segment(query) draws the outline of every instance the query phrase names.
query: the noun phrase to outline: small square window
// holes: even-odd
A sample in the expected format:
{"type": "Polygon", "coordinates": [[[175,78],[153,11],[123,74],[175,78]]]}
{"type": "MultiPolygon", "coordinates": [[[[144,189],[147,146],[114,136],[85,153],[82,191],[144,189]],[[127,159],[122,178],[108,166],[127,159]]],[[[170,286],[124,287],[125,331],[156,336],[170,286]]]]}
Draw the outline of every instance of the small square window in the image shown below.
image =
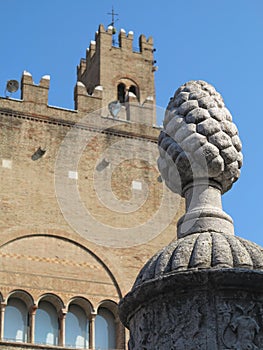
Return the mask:
{"type": "Polygon", "coordinates": [[[142,190],[142,183],[139,181],[132,181],[132,188],[136,190],[142,190]]]}
{"type": "Polygon", "coordinates": [[[78,172],[76,171],[69,171],[68,174],[68,178],[71,179],[76,179],[77,181],[78,177],[78,172]]]}
{"type": "Polygon", "coordinates": [[[8,159],[2,159],[2,166],[3,168],[12,169],[12,160],[8,159]]]}

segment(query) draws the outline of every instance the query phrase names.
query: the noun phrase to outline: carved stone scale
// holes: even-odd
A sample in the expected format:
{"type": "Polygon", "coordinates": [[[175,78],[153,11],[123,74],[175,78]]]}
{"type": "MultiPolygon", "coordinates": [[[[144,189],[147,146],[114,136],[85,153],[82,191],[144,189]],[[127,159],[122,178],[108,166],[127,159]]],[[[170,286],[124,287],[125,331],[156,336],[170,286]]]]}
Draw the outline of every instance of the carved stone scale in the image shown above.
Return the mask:
{"type": "Polygon", "coordinates": [[[170,101],[165,114],[164,128],[159,137],[160,156],[158,160],[159,169],[166,184],[173,192],[183,195],[186,200],[186,213],[179,221],[177,227],[178,240],[174,241],[149,260],[139,274],[132,289],[120,302],[119,309],[122,322],[130,331],[129,350],[136,350],[255,350],[263,350],[263,249],[257,245],[234,235],[234,229],[231,217],[222,210],[221,195],[230,189],[239,176],[242,164],[241,143],[230,113],[226,108],[220,94],[209,84],[203,81],[190,81],[180,87],[170,101]]]}

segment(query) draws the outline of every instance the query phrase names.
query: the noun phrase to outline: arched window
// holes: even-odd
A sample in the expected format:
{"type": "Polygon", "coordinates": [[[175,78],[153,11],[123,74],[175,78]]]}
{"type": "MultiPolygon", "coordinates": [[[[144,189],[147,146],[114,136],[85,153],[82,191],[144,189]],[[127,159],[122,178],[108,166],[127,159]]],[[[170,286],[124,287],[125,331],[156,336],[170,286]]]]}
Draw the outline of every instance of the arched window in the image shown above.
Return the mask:
{"type": "Polygon", "coordinates": [[[101,307],[99,310],[97,315],[95,319],[95,349],[115,349],[116,347],[116,332],[115,319],[113,314],[108,309],[101,307]]]}
{"type": "Polygon", "coordinates": [[[89,348],[89,323],[86,314],[80,306],[72,304],[74,305],[70,305],[69,310],[66,316],[65,339],[65,345],[76,348],[89,348]]]}
{"type": "Polygon", "coordinates": [[[125,102],[126,88],[125,84],[121,83],[119,85],[118,83],[117,92],[117,99],[118,99],[120,103],[124,103],[125,102]]]}
{"type": "Polygon", "coordinates": [[[46,301],[39,302],[38,308],[36,312],[35,321],[35,343],[51,345],[58,345],[58,316],[55,307],[50,303],[46,301]]]}
{"type": "Polygon", "coordinates": [[[131,85],[129,89],[129,92],[132,92],[138,99],[138,90],[136,86],[135,85],[131,85]]]}
{"type": "Polygon", "coordinates": [[[10,298],[7,305],[5,310],[4,327],[4,339],[19,342],[26,342],[27,340],[28,313],[26,305],[23,301],[17,298],[10,298]]]}

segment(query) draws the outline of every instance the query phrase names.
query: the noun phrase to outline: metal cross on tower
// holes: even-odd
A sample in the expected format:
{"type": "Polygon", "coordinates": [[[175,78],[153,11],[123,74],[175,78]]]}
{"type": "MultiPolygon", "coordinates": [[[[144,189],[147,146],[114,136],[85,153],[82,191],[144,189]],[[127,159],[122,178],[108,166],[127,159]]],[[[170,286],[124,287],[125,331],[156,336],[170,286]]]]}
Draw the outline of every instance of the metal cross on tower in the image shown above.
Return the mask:
{"type": "Polygon", "coordinates": [[[112,7],[112,9],[111,13],[107,13],[107,14],[112,16],[112,21],[109,25],[109,26],[113,26],[114,28],[115,24],[115,16],[118,16],[118,14],[114,12],[114,7],[112,7]]]}
{"type": "MultiPolygon", "coordinates": [[[[111,19],[112,19],[111,23],[108,25],[113,27],[112,32],[113,36],[115,33],[116,35],[116,32],[115,23],[119,20],[114,18],[117,16],[118,16],[118,14],[114,12],[114,8],[112,5],[112,11],[109,13],[106,14],[111,15],[111,19]]],[[[113,46],[115,44],[115,40],[114,35],[112,38],[112,40],[113,46]]]]}

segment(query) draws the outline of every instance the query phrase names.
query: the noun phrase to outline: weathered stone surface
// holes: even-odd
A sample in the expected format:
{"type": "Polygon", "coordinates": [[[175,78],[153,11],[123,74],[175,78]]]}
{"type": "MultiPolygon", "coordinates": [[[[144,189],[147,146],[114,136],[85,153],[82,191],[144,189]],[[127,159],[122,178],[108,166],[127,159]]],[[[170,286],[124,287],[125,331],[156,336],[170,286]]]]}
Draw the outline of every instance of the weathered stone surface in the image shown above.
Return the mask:
{"type": "Polygon", "coordinates": [[[215,120],[211,118],[208,119],[202,122],[197,125],[197,132],[204,135],[205,136],[209,136],[214,134],[219,131],[220,131],[220,124],[215,120]]]}
{"type": "MultiPolygon", "coordinates": [[[[230,189],[232,185],[239,177],[241,162],[236,162],[241,156],[241,142],[239,138],[237,129],[232,120],[231,114],[225,106],[223,100],[213,87],[207,83],[202,81],[190,81],[177,90],[174,96],[170,101],[168,105],[164,121],[164,131],[159,139],[159,147],[166,152],[167,139],[169,139],[169,144],[174,143],[179,144],[183,151],[187,155],[191,169],[201,169],[194,164],[202,164],[203,170],[201,173],[202,177],[211,178],[221,184],[223,193],[230,189]],[[235,164],[231,166],[231,172],[232,176],[229,176],[229,170],[225,173],[224,171],[229,163],[235,164]],[[189,137],[194,133],[196,141],[188,144],[188,140],[193,140],[189,137]],[[223,159],[217,158],[218,162],[210,162],[219,155],[223,159]],[[214,166],[221,171],[220,172],[214,171],[214,166]],[[199,149],[197,140],[200,136],[199,149]],[[207,143],[203,142],[205,136],[207,143]],[[211,149],[215,150],[211,153],[211,149]]],[[[184,175],[182,179],[178,179],[178,184],[173,188],[181,194],[185,185],[201,174],[196,174],[192,171],[187,171],[188,177],[184,175]],[[178,187],[180,182],[182,188],[178,187]]],[[[162,177],[168,185],[172,180],[166,176],[172,173],[166,170],[162,177]]],[[[177,161],[176,165],[180,174],[182,173],[181,164],[177,161]]],[[[165,167],[159,167],[161,175],[165,167]]],[[[165,158],[163,150],[159,156],[165,158]]],[[[177,159],[170,154],[170,158],[177,159]]],[[[182,167],[185,168],[185,161],[182,167]]]]}
{"type": "Polygon", "coordinates": [[[137,278],[133,288],[134,289],[149,279],[153,279],[175,271],[187,271],[193,269],[218,269],[223,267],[234,268],[239,268],[253,270],[260,270],[263,266],[263,251],[261,247],[249,241],[233,235],[216,233],[217,232],[203,232],[190,235],[173,242],[167,247],[164,248],[150,260],[149,265],[143,269],[137,278]]]}
{"type": "Polygon", "coordinates": [[[222,150],[220,153],[223,158],[225,162],[225,164],[229,164],[235,162],[237,159],[237,153],[238,153],[234,146],[231,146],[227,148],[222,150]]]}
{"type": "Polygon", "coordinates": [[[238,136],[236,135],[232,137],[232,143],[238,152],[240,152],[242,148],[242,144],[238,136]]]}
{"type": "Polygon", "coordinates": [[[222,122],[221,127],[223,131],[227,133],[228,135],[232,137],[238,134],[238,132],[236,126],[234,124],[227,120],[223,121],[222,122]]]}
{"type": "Polygon", "coordinates": [[[183,350],[187,349],[194,350],[198,349],[203,350],[245,350],[249,349],[256,350],[263,350],[263,295],[262,290],[263,272],[254,273],[240,269],[233,270],[221,269],[210,271],[204,270],[168,275],[166,279],[159,279],[147,285],[143,285],[127,295],[126,300],[126,310],[122,301],[120,305],[120,314],[121,318],[131,330],[131,337],[129,343],[129,350],[160,350],[183,350]],[[149,288],[152,288],[152,297],[143,303],[141,298],[149,294],[149,288]],[[140,301],[140,305],[133,301],[140,301]],[[134,310],[130,309],[133,304],[134,310]]]}
{"type": "Polygon", "coordinates": [[[185,102],[181,104],[178,110],[180,115],[186,115],[189,111],[198,107],[198,102],[195,100],[192,100],[185,102]]]}
{"type": "Polygon", "coordinates": [[[210,117],[210,116],[207,110],[203,108],[196,108],[192,110],[187,114],[185,119],[187,123],[193,123],[197,124],[210,117]]]}
{"type": "Polygon", "coordinates": [[[186,138],[192,134],[196,133],[196,128],[195,124],[188,124],[184,123],[176,132],[174,135],[174,140],[176,140],[176,143],[181,144],[182,141],[186,138]]]}
{"type": "Polygon", "coordinates": [[[166,133],[163,133],[164,136],[166,136],[166,134],[170,135],[172,137],[181,127],[184,123],[184,119],[179,115],[178,114],[177,118],[170,119],[172,120],[167,124],[166,133]]]}
{"type": "Polygon", "coordinates": [[[152,257],[143,268],[137,278],[132,289],[119,304],[120,316],[123,322],[130,330],[129,350],[263,350],[263,249],[250,241],[234,236],[233,220],[222,209],[221,194],[229,190],[234,182],[238,179],[242,162],[241,144],[236,126],[232,122],[231,114],[225,107],[221,97],[212,86],[202,81],[191,81],[178,89],[168,106],[164,124],[165,128],[159,138],[160,155],[158,165],[167,186],[176,193],[182,193],[186,201],[186,214],[178,220],[177,229],[178,240],[171,243],[152,257]],[[197,102],[199,107],[195,108],[193,101],[197,102]]]}
{"type": "Polygon", "coordinates": [[[196,134],[197,133],[192,133],[180,143],[181,149],[185,150],[187,152],[192,152],[196,150],[207,142],[206,138],[196,134]]]}
{"type": "Polygon", "coordinates": [[[209,137],[209,142],[210,142],[214,145],[222,150],[223,149],[231,146],[232,144],[230,136],[229,136],[225,133],[223,131],[219,131],[213,134],[213,135],[209,137]]]}

